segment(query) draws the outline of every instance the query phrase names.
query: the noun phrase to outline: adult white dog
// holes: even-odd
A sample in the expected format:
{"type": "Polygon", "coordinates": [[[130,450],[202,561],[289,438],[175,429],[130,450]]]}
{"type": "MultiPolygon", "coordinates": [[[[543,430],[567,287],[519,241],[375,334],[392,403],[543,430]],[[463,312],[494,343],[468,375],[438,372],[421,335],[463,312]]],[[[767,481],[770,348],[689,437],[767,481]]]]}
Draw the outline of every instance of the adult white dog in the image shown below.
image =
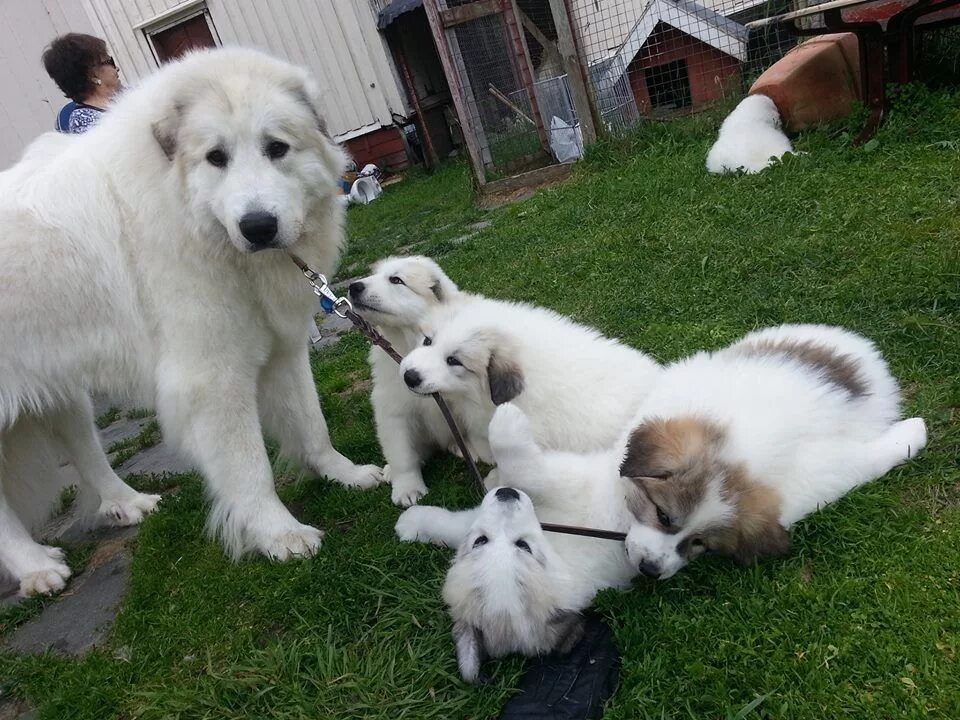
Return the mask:
{"type": "Polygon", "coordinates": [[[489,463],[492,459],[487,430],[496,406],[511,400],[528,415],[537,442],[547,449],[590,451],[610,447],[620,436],[625,426],[656,382],[662,368],[650,357],[550,310],[526,304],[473,297],[452,307],[439,307],[424,324],[424,343],[406,356],[399,370],[408,388],[422,396],[438,391],[449,401],[463,421],[473,452],[489,463]]]}
{"type": "Polygon", "coordinates": [[[666,578],[706,551],[731,556],[742,562],[784,552],[789,546],[788,529],[801,519],[915,456],[927,442],[925,423],[920,417],[900,421],[900,390],[880,354],[870,341],[844,329],[815,325],[786,325],[754,332],[727,348],[713,353],[700,353],[665,368],[661,381],[641,407],[626,437],[620,474],[633,479],[640,492],[630,502],[636,519],[627,538],[627,552],[640,570],[651,577],[666,578]]]}
{"type": "Polygon", "coordinates": [[[788,153],[793,152],[791,143],[781,129],[781,118],[775,103],[767,96],[759,94],[746,97],[723,121],[718,138],[708,153],[706,165],[709,172],[715,174],[733,173],[743,171],[749,174],[760,172],[788,153]]]}
{"type": "MultiPolygon", "coordinates": [[[[336,182],[346,161],[325,130],[318,92],[306,72],[255,51],[232,49],[196,53],[167,66],[119,99],[96,128],[70,142],[46,139],[0,185],[15,184],[0,200],[0,426],[0,452],[8,431],[23,416],[40,416],[64,442],[83,480],[82,491],[98,494],[103,512],[133,523],[156,505],[156,498],[135,493],[112,473],[98,444],[86,390],[128,395],[157,409],[164,434],[202,468],[213,505],[210,524],[232,557],[254,550],[279,559],[315,552],[322,533],[297,521],[278,500],[263,439],[264,429],[311,470],[349,485],[367,487],[383,479],[379,467],[355,465],[332,448],[309,367],[305,337],[316,300],[287,253],[294,252],[324,274],[335,271],[342,245],[342,209],[336,198],[336,182]]],[[[59,590],[69,571],[55,551],[33,542],[0,491],[0,563],[19,578],[23,592],[59,590]]],[[[17,474],[0,467],[0,487],[17,474]]]]}
{"type": "MultiPolygon", "coordinates": [[[[415,503],[427,493],[421,470],[422,463],[437,449],[458,451],[449,428],[433,399],[409,392],[397,371],[397,364],[381,348],[373,346],[368,356],[373,378],[372,402],[379,441],[387,463],[383,473],[392,485],[392,502],[406,507],[415,503]]],[[[355,310],[375,326],[400,355],[405,355],[421,344],[423,336],[420,327],[430,312],[441,305],[453,306],[468,298],[432,259],[421,256],[386,258],[375,264],[372,274],[350,284],[349,296],[355,310]]]]}
{"type": "Polygon", "coordinates": [[[578,641],[582,628],[581,611],[589,606],[600,589],[626,586],[639,570],[628,558],[621,542],[544,532],[539,522],[585,526],[626,532],[634,518],[623,499],[637,490],[616,471],[620,460],[610,453],[582,454],[542,450],[536,443],[528,417],[512,402],[498,406],[490,425],[490,444],[497,464],[499,488],[492,489],[476,509],[456,512],[421,505],[404,511],[395,527],[400,540],[430,542],[458,548],[442,591],[454,623],[453,631],[461,675],[470,682],[477,680],[483,656],[498,657],[513,652],[531,655],[568,650],[578,641]]]}

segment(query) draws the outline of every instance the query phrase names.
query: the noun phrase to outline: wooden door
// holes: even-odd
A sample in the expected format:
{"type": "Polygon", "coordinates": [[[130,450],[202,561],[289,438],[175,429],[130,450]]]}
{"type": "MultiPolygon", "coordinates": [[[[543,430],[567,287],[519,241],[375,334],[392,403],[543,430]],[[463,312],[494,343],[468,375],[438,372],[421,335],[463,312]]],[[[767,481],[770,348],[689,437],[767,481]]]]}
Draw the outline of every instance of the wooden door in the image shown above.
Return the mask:
{"type": "Polygon", "coordinates": [[[205,13],[201,13],[167,29],[152,34],[151,37],[159,62],[164,63],[177,58],[191,49],[210,47],[215,47],[216,43],[212,35],[205,13]]]}

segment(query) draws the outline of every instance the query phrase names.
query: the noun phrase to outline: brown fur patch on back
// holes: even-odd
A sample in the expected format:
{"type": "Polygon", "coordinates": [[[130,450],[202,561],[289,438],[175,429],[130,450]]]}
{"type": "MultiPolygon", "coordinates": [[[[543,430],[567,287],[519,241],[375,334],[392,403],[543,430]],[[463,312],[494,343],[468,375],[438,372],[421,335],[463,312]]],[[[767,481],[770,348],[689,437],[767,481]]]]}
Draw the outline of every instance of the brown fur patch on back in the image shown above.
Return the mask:
{"type": "Polygon", "coordinates": [[[838,353],[832,348],[814,341],[785,340],[762,340],[745,343],[733,348],[735,352],[746,357],[786,356],[811,369],[828,381],[844,389],[854,397],[859,397],[867,394],[867,387],[860,374],[860,365],[858,360],[850,355],[838,353]]]}

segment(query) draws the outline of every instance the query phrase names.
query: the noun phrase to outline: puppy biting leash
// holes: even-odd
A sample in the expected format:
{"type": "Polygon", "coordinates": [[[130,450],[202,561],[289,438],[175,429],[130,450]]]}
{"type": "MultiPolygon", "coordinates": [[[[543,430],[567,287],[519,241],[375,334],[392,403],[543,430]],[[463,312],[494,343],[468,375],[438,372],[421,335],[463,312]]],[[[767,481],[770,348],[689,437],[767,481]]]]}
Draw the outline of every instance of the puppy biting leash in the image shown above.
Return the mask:
{"type": "MultiPolygon", "coordinates": [[[[330,287],[325,276],[315,271],[294,253],[288,253],[291,258],[311,285],[315,294],[319,297],[322,309],[327,313],[333,313],[342,318],[350,320],[357,329],[373,344],[380,348],[399,365],[403,359],[392,346],[374,327],[355,312],[349,299],[335,294],[330,287]]],[[[484,489],[483,479],[447,404],[439,393],[433,393],[432,396],[439,408],[469,469],[479,488],[484,489]]],[[[540,523],[543,531],[621,541],[625,541],[626,533],[596,529],[547,523],[540,523]]]]}

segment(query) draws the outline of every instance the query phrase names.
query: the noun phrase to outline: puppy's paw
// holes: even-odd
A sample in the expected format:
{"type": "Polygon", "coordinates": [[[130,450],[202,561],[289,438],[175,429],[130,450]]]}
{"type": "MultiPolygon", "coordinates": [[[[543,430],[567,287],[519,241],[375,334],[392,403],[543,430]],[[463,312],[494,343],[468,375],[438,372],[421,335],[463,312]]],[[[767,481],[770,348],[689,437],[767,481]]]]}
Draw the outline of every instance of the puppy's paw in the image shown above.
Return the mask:
{"type": "Polygon", "coordinates": [[[490,445],[495,455],[501,449],[534,442],[529,420],[525,413],[518,407],[512,403],[505,403],[497,407],[490,422],[488,432],[490,445]]]}
{"type": "Polygon", "coordinates": [[[284,561],[294,558],[304,558],[313,556],[320,548],[322,543],[323,533],[315,528],[297,523],[299,527],[280,532],[264,539],[261,545],[261,552],[274,560],[284,561]]]}
{"type": "Polygon", "coordinates": [[[384,469],[374,465],[356,465],[338,452],[333,451],[325,455],[310,459],[307,464],[317,474],[334,480],[347,487],[354,487],[367,490],[380,484],[384,481],[384,469]]]}
{"type": "Polygon", "coordinates": [[[888,432],[888,436],[893,443],[897,456],[906,461],[916,456],[925,446],[927,442],[927,432],[925,422],[922,418],[909,418],[893,425],[888,432]]]}
{"type": "Polygon", "coordinates": [[[442,508],[429,506],[413,506],[403,512],[395,525],[395,531],[400,541],[409,542],[434,543],[442,545],[447,544],[437,537],[436,531],[437,525],[450,515],[449,511],[442,508]]]}
{"type": "Polygon", "coordinates": [[[392,485],[391,495],[391,499],[394,504],[403,507],[409,507],[416,504],[423,497],[429,492],[421,476],[418,472],[409,472],[396,475],[395,477],[391,475],[390,481],[392,485]]]}
{"type": "Polygon", "coordinates": [[[20,577],[19,593],[21,597],[30,597],[36,595],[49,595],[62,591],[72,572],[64,561],[63,551],[58,548],[41,546],[43,553],[36,566],[28,572],[20,577]]]}
{"type": "Polygon", "coordinates": [[[162,496],[139,493],[133,493],[127,497],[121,498],[104,500],[100,506],[99,513],[108,523],[119,526],[138,525],[146,515],[155,511],[162,496]]]}

